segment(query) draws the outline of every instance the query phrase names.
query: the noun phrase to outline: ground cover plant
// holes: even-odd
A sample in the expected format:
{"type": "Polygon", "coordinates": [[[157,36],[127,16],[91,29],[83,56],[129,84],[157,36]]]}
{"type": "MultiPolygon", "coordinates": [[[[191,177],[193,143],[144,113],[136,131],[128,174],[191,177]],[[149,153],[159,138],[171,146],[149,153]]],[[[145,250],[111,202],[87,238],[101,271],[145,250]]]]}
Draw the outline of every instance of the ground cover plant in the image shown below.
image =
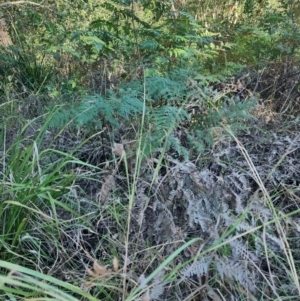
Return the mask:
{"type": "Polygon", "coordinates": [[[297,1],[277,0],[211,1],[86,1],[0,2],[1,32],[0,71],[0,300],[7,300],[218,300],[298,300],[300,295],[299,274],[300,191],[299,76],[299,5],[297,1]]]}

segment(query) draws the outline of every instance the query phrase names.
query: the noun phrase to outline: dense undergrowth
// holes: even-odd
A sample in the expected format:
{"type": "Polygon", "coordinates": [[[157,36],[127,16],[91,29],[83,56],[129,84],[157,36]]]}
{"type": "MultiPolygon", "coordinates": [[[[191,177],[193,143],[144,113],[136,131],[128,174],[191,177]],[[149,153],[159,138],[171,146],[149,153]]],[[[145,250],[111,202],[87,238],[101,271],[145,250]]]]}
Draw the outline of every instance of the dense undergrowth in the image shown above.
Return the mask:
{"type": "Polygon", "coordinates": [[[85,1],[78,0],[35,3],[3,3],[0,8],[13,44],[1,46],[0,57],[0,147],[0,300],[298,300],[300,295],[299,274],[299,234],[300,230],[299,193],[300,178],[299,93],[299,8],[297,1],[164,1],[85,1]]]}

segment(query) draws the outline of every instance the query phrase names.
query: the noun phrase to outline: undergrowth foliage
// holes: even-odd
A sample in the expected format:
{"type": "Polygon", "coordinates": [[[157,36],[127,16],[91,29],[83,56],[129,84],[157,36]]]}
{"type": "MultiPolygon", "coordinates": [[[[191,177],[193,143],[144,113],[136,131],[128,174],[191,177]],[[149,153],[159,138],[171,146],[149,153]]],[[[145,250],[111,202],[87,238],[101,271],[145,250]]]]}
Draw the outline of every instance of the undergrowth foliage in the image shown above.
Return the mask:
{"type": "MultiPolygon", "coordinates": [[[[279,297],[282,278],[278,275],[278,279],[273,279],[272,273],[277,274],[269,267],[278,264],[278,257],[284,258],[286,243],[275,226],[274,209],[281,218],[292,210],[269,207],[266,200],[258,188],[255,192],[253,177],[244,167],[246,162],[241,156],[241,148],[228,140],[218,145],[213,153],[212,163],[200,169],[190,161],[181,161],[165,154],[164,161],[168,168],[167,174],[160,174],[153,185],[149,187],[144,181],[138,182],[136,201],[135,217],[141,227],[144,239],[148,238],[154,244],[159,245],[168,241],[178,241],[182,238],[193,234],[202,239],[201,247],[190,249],[191,254],[185,253],[177,261],[182,262],[191,255],[190,263],[184,265],[180,272],[182,279],[200,279],[204,276],[207,284],[211,285],[216,281],[225,282],[227,288],[234,291],[236,283],[251,295],[258,298],[265,294],[264,285],[269,285],[273,295],[279,297]]],[[[299,136],[289,137],[290,144],[289,148],[295,150],[284,159],[285,163],[279,162],[275,171],[266,164],[257,170],[262,178],[268,179],[268,189],[271,193],[278,185],[274,177],[281,181],[281,185],[293,186],[284,175],[288,173],[290,177],[294,178],[292,169],[286,170],[284,166],[298,154],[299,136]],[[286,171],[281,174],[282,168],[286,171]]],[[[269,137],[261,147],[267,149],[266,155],[274,166],[279,157],[274,158],[273,154],[278,153],[279,143],[285,137],[276,135],[276,138],[269,137]],[[268,148],[274,138],[278,142],[269,149],[268,148]]],[[[292,219],[285,217],[280,223],[290,237],[291,247],[294,251],[298,243],[291,238],[299,232],[299,226],[295,225],[292,219]]],[[[297,288],[291,279],[285,279],[285,294],[294,294],[297,288]]],[[[251,156],[255,159],[260,150],[254,147],[251,152],[251,156]]],[[[278,198],[282,204],[286,199],[278,194],[278,198]]],[[[299,209],[292,214],[299,215],[299,209]]],[[[147,165],[154,164],[149,159],[147,165]]],[[[286,266],[285,262],[279,266],[286,266]]],[[[170,245],[169,251],[173,249],[170,245]]]]}
{"type": "MultiPolygon", "coordinates": [[[[202,150],[207,146],[212,145],[222,125],[230,125],[234,132],[245,128],[245,120],[253,118],[248,112],[255,107],[255,98],[251,97],[244,99],[234,96],[234,91],[218,91],[214,85],[204,87],[203,77],[199,80],[188,77],[180,77],[180,72],[186,76],[186,70],[180,69],[164,76],[154,76],[146,77],[144,82],[138,79],[122,85],[116,91],[108,90],[105,96],[97,94],[84,97],[80,103],[66,106],[54,116],[51,122],[51,127],[63,127],[72,120],[77,127],[84,127],[90,129],[101,129],[105,127],[117,131],[123,126],[129,125],[134,120],[138,131],[144,131],[146,144],[144,150],[148,155],[150,150],[155,151],[158,147],[165,146],[168,151],[172,146],[178,154],[188,158],[188,148],[191,143],[197,150],[202,150]],[[138,126],[144,112],[146,116],[146,125],[144,129],[138,126]],[[176,129],[180,127],[187,127],[179,138],[176,129]]],[[[216,82],[218,78],[208,77],[216,82]]]]}
{"type": "Polygon", "coordinates": [[[299,271],[299,177],[299,82],[300,9],[297,1],[283,0],[208,1],[110,0],[46,0],[39,3],[28,1],[3,2],[0,6],[0,40],[3,33],[11,36],[12,45],[0,46],[0,255],[6,262],[0,260],[0,291],[5,300],[27,298],[75,301],[79,299],[112,301],[189,300],[295,300],[300,296],[299,271]]]}

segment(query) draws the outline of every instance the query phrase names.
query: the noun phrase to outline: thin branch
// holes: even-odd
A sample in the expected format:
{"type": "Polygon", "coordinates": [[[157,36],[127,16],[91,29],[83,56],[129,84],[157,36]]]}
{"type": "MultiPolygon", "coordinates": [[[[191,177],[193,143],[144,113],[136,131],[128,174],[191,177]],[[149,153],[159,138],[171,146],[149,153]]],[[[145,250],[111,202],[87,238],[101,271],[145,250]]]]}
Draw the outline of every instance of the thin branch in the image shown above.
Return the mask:
{"type": "Polygon", "coordinates": [[[7,2],[0,4],[0,7],[4,6],[13,5],[25,4],[29,4],[41,7],[47,7],[43,5],[41,5],[41,4],[29,1],[14,1],[10,2],[7,2]]]}

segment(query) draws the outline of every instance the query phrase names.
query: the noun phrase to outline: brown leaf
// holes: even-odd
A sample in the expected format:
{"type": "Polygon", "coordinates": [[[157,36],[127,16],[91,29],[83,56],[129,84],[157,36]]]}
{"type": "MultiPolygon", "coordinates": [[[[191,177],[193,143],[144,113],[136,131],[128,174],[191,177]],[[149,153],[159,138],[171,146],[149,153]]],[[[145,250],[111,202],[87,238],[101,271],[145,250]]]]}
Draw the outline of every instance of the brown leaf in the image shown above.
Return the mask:
{"type": "Polygon", "coordinates": [[[125,153],[124,145],[123,144],[115,143],[114,144],[114,145],[112,149],[113,154],[117,155],[115,156],[123,157],[125,153]]]}
{"type": "Polygon", "coordinates": [[[95,259],[93,266],[93,270],[94,268],[95,273],[97,276],[101,276],[109,274],[111,271],[104,266],[99,265],[97,261],[95,259]]]}
{"type": "Polygon", "coordinates": [[[102,185],[100,192],[97,193],[97,200],[101,201],[103,203],[107,203],[111,195],[111,191],[115,188],[115,179],[114,175],[108,175],[105,179],[103,184],[102,185]]]}
{"type": "Polygon", "coordinates": [[[98,276],[94,273],[95,272],[88,268],[86,269],[88,274],[89,275],[93,277],[97,277],[98,276]]]}
{"type": "Polygon", "coordinates": [[[118,259],[115,257],[114,256],[113,263],[113,270],[116,272],[118,272],[118,259]]]}

